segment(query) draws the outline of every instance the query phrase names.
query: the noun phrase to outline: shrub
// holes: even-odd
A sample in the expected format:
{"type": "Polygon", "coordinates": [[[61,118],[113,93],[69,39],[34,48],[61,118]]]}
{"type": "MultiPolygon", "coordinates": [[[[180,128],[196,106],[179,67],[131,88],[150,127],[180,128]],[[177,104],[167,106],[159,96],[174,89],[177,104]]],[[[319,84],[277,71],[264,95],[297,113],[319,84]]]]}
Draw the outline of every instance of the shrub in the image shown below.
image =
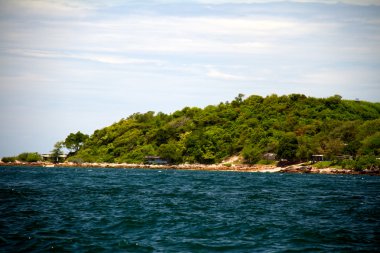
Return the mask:
{"type": "Polygon", "coordinates": [[[379,160],[375,158],[377,157],[368,155],[369,156],[362,156],[357,159],[355,170],[362,171],[362,170],[371,169],[379,169],[380,167],[380,160],[379,160]]]}
{"type": "Polygon", "coordinates": [[[355,169],[356,167],[356,161],[354,160],[344,160],[340,162],[342,163],[341,164],[342,168],[347,169],[355,169]]]}
{"type": "Polygon", "coordinates": [[[321,161],[316,163],[315,162],[314,166],[321,169],[322,168],[326,168],[331,166],[332,162],[328,161],[321,161]]]}
{"type": "Polygon", "coordinates": [[[17,156],[17,158],[19,161],[28,162],[36,162],[42,160],[40,155],[39,154],[35,152],[34,153],[30,153],[24,152],[26,153],[22,153],[17,156]]]}
{"type": "Polygon", "coordinates": [[[25,162],[27,161],[28,153],[24,152],[25,153],[22,153],[17,156],[17,160],[25,162]]]}
{"type": "Polygon", "coordinates": [[[42,160],[41,156],[37,153],[28,153],[28,155],[26,161],[29,162],[35,162],[40,161],[42,160]]]}
{"type": "Polygon", "coordinates": [[[274,161],[265,159],[262,159],[258,161],[257,164],[266,165],[274,165],[278,162],[276,161],[274,161]]]}
{"type": "Polygon", "coordinates": [[[16,161],[16,157],[4,157],[0,160],[2,160],[2,162],[6,163],[15,162],[16,161]]]}
{"type": "Polygon", "coordinates": [[[254,164],[258,162],[261,156],[261,152],[258,148],[251,145],[248,145],[244,147],[242,151],[242,155],[244,159],[245,163],[252,164],[254,164]]]}

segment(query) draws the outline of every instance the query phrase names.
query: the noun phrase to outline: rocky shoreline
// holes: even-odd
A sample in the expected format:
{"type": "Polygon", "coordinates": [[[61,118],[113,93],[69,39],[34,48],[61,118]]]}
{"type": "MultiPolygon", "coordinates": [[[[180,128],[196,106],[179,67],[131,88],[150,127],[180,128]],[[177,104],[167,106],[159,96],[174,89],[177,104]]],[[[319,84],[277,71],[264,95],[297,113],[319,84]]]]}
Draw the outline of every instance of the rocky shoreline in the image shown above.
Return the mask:
{"type": "Polygon", "coordinates": [[[371,170],[358,171],[346,169],[328,168],[317,168],[310,165],[300,165],[300,164],[281,167],[273,165],[260,165],[230,164],[232,165],[218,164],[209,165],[201,164],[190,164],[168,165],[133,164],[119,163],[121,164],[111,163],[81,163],[81,164],[69,162],[59,163],[55,164],[48,162],[34,162],[30,163],[24,162],[20,162],[6,163],[0,162],[0,166],[24,166],[47,167],[69,167],[92,168],[126,168],[149,169],[168,169],[189,170],[212,171],[250,172],[273,173],[298,173],[321,174],[344,174],[361,175],[365,174],[370,175],[380,175],[380,170],[369,171],[371,170]]]}

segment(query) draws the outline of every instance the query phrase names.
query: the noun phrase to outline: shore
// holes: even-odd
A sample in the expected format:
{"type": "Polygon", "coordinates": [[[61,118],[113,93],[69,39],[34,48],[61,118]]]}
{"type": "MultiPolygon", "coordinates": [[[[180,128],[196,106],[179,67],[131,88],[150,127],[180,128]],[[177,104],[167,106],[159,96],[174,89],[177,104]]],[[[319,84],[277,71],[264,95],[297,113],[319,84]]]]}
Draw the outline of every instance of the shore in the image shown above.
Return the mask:
{"type": "Polygon", "coordinates": [[[30,163],[24,162],[20,162],[6,163],[0,162],[0,166],[24,166],[47,167],[69,167],[92,168],[126,168],[149,169],[169,169],[188,170],[211,171],[220,171],[243,172],[277,173],[298,173],[321,174],[345,174],[360,175],[364,174],[373,175],[380,175],[380,171],[372,171],[366,170],[362,171],[358,171],[346,169],[328,168],[317,168],[310,165],[303,165],[299,164],[281,167],[273,165],[262,165],[258,164],[254,165],[236,164],[229,165],[219,164],[206,165],[204,164],[190,164],[168,165],[131,164],[123,163],[118,164],[114,163],[80,163],[82,164],[67,162],[54,164],[49,162],[34,162],[30,163]]]}

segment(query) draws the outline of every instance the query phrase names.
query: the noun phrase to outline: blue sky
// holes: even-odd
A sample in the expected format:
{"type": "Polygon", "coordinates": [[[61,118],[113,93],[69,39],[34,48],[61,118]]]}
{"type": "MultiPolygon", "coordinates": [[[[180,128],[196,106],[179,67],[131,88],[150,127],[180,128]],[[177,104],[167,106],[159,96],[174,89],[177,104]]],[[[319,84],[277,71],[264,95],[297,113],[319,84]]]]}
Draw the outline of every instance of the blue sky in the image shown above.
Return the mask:
{"type": "Polygon", "coordinates": [[[239,93],[260,95],[301,93],[316,97],[327,97],[338,93],[345,99],[358,99],[380,102],[380,0],[345,0],[337,1],[317,0],[313,1],[205,0],[108,1],[22,0],[2,0],[0,4],[0,157],[35,151],[42,153],[49,152],[56,141],[63,140],[69,133],[80,131],[91,135],[95,130],[109,125],[136,112],[152,111],[169,113],[187,106],[201,107],[233,99],[239,93]]]}

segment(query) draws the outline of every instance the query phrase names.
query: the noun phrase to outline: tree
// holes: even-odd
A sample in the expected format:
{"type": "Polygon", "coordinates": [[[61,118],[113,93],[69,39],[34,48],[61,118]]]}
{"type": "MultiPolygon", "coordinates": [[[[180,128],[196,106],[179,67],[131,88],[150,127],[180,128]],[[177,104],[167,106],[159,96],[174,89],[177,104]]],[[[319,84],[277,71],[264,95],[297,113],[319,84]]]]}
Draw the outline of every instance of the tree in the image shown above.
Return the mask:
{"type": "Polygon", "coordinates": [[[361,146],[361,143],[357,140],[353,140],[355,141],[350,142],[346,145],[344,146],[343,151],[344,154],[348,154],[354,157],[355,157],[358,151],[361,146]]]}
{"type": "Polygon", "coordinates": [[[242,151],[242,154],[244,159],[246,163],[251,164],[253,164],[259,161],[261,157],[261,153],[262,153],[260,149],[256,147],[251,144],[245,145],[242,151]]]}
{"type": "Polygon", "coordinates": [[[243,94],[239,93],[237,97],[235,97],[235,98],[232,102],[232,106],[235,107],[237,107],[242,104],[243,100],[243,98],[246,96],[243,94]]]}
{"type": "Polygon", "coordinates": [[[54,163],[58,163],[61,159],[61,157],[60,156],[64,154],[62,150],[63,146],[64,146],[64,142],[60,141],[58,142],[54,145],[54,149],[51,152],[51,158],[54,163]]]}
{"type": "Polygon", "coordinates": [[[380,132],[378,132],[374,134],[370,136],[369,136],[362,141],[363,146],[362,144],[361,150],[360,150],[362,154],[370,155],[374,155],[376,156],[380,155],[380,132]]]}
{"type": "Polygon", "coordinates": [[[158,148],[158,152],[159,156],[165,159],[171,163],[176,163],[181,162],[181,160],[182,154],[179,146],[174,143],[169,143],[167,144],[163,144],[158,148]]]}
{"type": "Polygon", "coordinates": [[[278,154],[279,158],[284,159],[288,159],[286,160],[292,161],[296,158],[298,146],[298,142],[296,137],[294,133],[286,133],[281,139],[279,145],[278,154]]]}
{"type": "Polygon", "coordinates": [[[332,158],[335,156],[342,154],[343,151],[345,146],[343,142],[339,139],[336,139],[330,138],[328,139],[323,141],[324,152],[328,158],[332,158]]]}
{"type": "Polygon", "coordinates": [[[17,160],[25,162],[27,161],[28,154],[29,153],[26,152],[22,153],[17,156],[17,160]]]}
{"type": "Polygon", "coordinates": [[[41,161],[42,159],[42,158],[38,153],[34,152],[35,153],[29,153],[27,158],[27,162],[34,162],[41,161]]]}
{"type": "Polygon", "coordinates": [[[63,144],[64,144],[64,146],[72,152],[75,153],[81,148],[83,144],[89,137],[89,136],[78,131],[77,133],[70,133],[66,138],[63,144]]]}
{"type": "Polygon", "coordinates": [[[328,107],[332,108],[336,108],[336,107],[341,101],[342,97],[339,95],[335,95],[330,97],[329,97],[325,99],[325,103],[328,107]]]}
{"type": "Polygon", "coordinates": [[[81,159],[86,162],[119,162],[140,163],[147,155],[158,155],[176,162],[201,163],[217,163],[233,155],[243,155],[247,163],[255,163],[265,152],[277,153],[279,158],[291,160],[306,160],[313,154],[323,154],[327,157],[338,155],[348,154],[356,158],[365,155],[372,155],[377,157],[380,153],[379,143],[380,119],[380,103],[359,102],[344,100],[338,95],[323,99],[307,97],[301,94],[294,94],[281,96],[271,95],[264,98],[259,96],[249,96],[246,100],[243,94],[239,94],[233,101],[207,106],[203,109],[186,107],[171,114],[149,112],[143,113],[138,113],[102,129],[96,130],[90,138],[81,139],[82,133],[70,134],[65,141],[65,146],[72,151],[71,157],[81,159]]]}

